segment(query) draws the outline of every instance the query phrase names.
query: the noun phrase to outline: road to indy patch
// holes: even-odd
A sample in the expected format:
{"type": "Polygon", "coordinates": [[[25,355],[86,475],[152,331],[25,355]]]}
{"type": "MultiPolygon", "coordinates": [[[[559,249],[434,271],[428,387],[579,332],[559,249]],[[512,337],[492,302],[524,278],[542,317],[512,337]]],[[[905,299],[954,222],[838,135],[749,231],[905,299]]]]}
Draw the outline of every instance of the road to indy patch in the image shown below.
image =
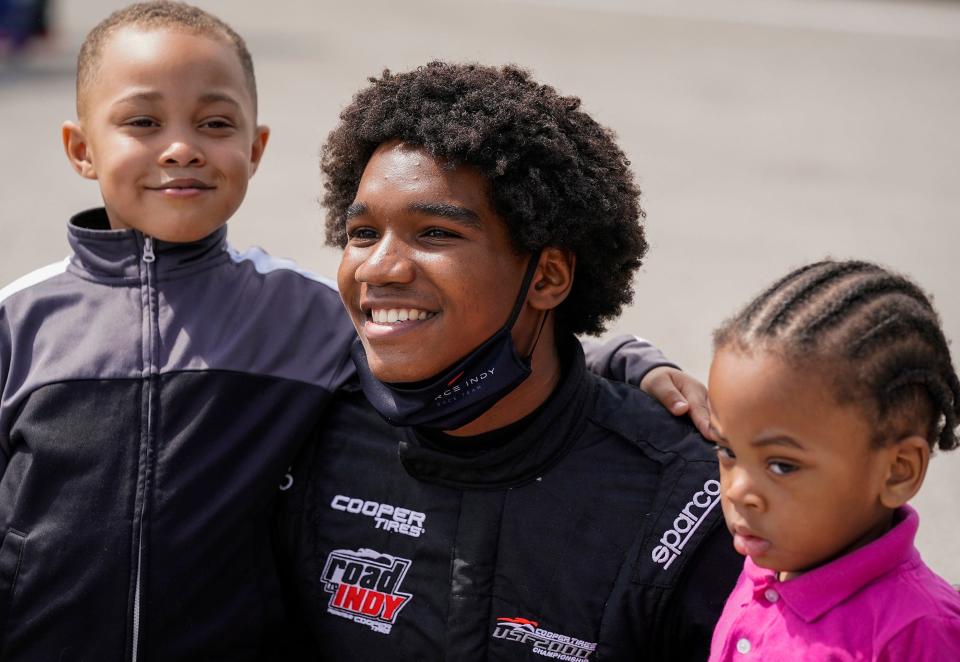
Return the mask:
{"type": "Polygon", "coordinates": [[[362,548],[358,550],[334,550],[330,552],[322,573],[324,590],[331,594],[327,612],[370,627],[374,632],[389,634],[400,612],[413,596],[399,590],[411,563],[408,559],[382,554],[370,549],[362,548]]]}

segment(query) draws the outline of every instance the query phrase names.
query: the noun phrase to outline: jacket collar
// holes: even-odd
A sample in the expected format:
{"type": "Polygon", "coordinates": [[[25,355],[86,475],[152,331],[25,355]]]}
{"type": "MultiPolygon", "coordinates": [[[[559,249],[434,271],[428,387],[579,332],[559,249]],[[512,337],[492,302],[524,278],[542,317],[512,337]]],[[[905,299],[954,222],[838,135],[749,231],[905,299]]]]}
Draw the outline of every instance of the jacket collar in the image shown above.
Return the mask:
{"type": "Polygon", "coordinates": [[[894,512],[894,527],[881,537],[858,549],[837,559],[784,582],[779,581],[775,572],[756,566],[748,556],[745,562],[744,571],[753,584],[755,597],[761,595],[769,587],[775,588],[782,600],[806,622],[812,622],[852,596],[873,581],[904,563],[919,561],[919,555],[913,544],[918,525],[918,516],[915,510],[907,505],[894,512]]]}
{"type": "MultiPolygon", "coordinates": [[[[68,240],[74,252],[71,262],[71,269],[85,276],[100,280],[140,280],[146,236],[134,229],[111,230],[104,208],[96,208],[79,213],[72,217],[68,225],[68,240]]],[[[195,242],[175,243],[153,240],[154,263],[158,279],[205,269],[215,263],[228,259],[226,240],[226,226],[222,226],[206,237],[195,242]]]]}
{"type": "Polygon", "coordinates": [[[515,438],[485,452],[465,457],[430,448],[412,427],[404,429],[405,440],[400,442],[399,454],[406,471],[417,479],[452,487],[493,489],[517,486],[536,479],[563,457],[579,437],[586,422],[585,409],[593,403],[597,383],[586,371],[584,355],[580,344],[572,335],[560,343],[560,356],[565,368],[565,375],[546,403],[531,418],[529,424],[517,432],[515,438]]]}

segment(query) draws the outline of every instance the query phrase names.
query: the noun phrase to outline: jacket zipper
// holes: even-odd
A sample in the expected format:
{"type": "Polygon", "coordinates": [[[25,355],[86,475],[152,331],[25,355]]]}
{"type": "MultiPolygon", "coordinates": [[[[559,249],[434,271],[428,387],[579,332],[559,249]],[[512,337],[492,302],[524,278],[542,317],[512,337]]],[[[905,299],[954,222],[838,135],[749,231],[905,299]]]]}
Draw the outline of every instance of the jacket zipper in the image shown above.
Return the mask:
{"type": "MultiPolygon", "coordinates": [[[[147,445],[151,443],[154,423],[153,419],[154,379],[156,368],[154,360],[154,347],[157,341],[155,329],[158,325],[154,315],[154,281],[153,264],[156,260],[152,237],[144,235],[142,260],[145,265],[146,310],[148,329],[145,362],[148,369],[146,385],[147,421],[144,438],[147,445]]],[[[143,492],[140,496],[140,512],[137,527],[137,559],[133,610],[132,643],[131,661],[137,662],[138,658],[142,576],[143,537],[150,468],[150,453],[148,447],[145,457],[143,492]]]]}

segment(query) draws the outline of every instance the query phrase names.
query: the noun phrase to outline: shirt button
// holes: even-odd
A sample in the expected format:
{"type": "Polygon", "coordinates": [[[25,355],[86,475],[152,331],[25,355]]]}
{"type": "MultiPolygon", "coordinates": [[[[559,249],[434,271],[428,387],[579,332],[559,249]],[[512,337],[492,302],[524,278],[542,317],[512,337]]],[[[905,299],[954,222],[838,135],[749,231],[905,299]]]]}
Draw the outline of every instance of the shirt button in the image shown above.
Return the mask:
{"type": "Polygon", "coordinates": [[[771,603],[776,603],[779,599],[779,595],[777,591],[771,588],[767,588],[764,593],[764,597],[771,603]]]}
{"type": "Polygon", "coordinates": [[[736,647],[738,652],[742,654],[746,654],[750,652],[751,648],[751,644],[749,640],[745,638],[742,638],[737,641],[736,647]]]}

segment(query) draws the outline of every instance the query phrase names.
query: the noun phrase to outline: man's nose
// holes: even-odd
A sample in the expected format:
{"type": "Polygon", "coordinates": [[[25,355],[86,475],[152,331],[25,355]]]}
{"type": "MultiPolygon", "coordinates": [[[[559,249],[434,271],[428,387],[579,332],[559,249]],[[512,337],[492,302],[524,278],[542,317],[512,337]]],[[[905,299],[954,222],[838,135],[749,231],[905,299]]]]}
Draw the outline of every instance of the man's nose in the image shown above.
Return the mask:
{"type": "Polygon", "coordinates": [[[391,233],[387,233],[377,243],[355,271],[354,277],[357,282],[375,286],[394,284],[408,284],[414,280],[416,272],[416,264],[408,247],[391,233]]]}

